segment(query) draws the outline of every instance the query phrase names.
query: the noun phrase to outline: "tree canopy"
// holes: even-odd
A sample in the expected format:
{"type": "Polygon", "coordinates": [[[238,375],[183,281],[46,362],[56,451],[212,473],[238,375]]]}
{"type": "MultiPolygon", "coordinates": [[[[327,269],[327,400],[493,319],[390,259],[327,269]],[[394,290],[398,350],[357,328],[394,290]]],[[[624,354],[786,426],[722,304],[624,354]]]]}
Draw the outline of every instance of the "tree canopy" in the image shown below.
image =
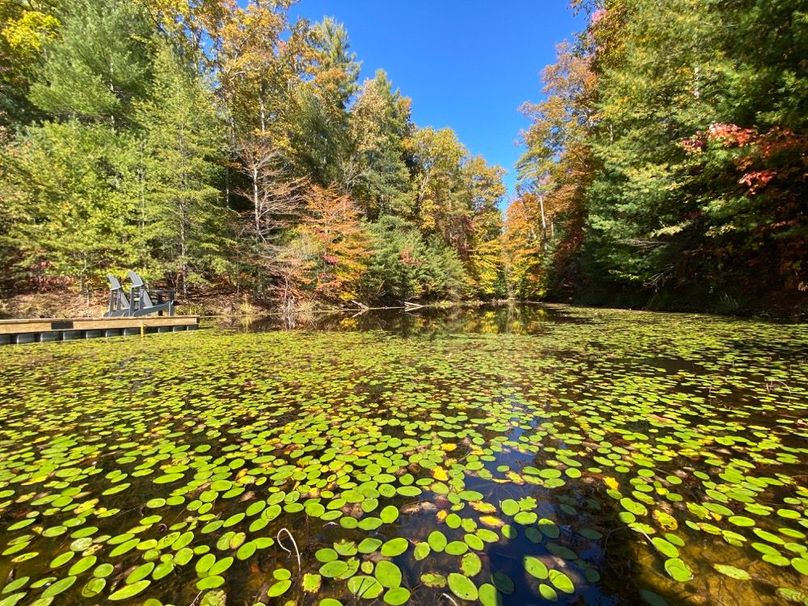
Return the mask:
{"type": "Polygon", "coordinates": [[[599,303],[740,310],[763,300],[796,301],[806,298],[808,245],[806,173],[808,102],[806,14],[800,0],[573,0],[572,7],[589,17],[584,31],[557,47],[557,61],[544,69],[542,99],[521,106],[530,123],[523,133],[516,195],[505,210],[504,170],[469,152],[452,129],[416,126],[409,101],[383,70],[360,82],[360,64],[343,25],[328,17],[316,23],[290,18],[291,0],[273,2],[217,0],[0,0],[0,209],[0,258],[7,289],[39,291],[57,285],[87,292],[103,287],[103,275],[130,266],[185,293],[211,288],[250,293],[258,301],[289,306],[305,300],[334,302],[470,297],[574,300],[599,303]]]}
{"type": "Polygon", "coordinates": [[[247,290],[263,302],[289,304],[307,299],[338,302],[359,298],[370,302],[413,297],[502,296],[499,204],[504,195],[503,171],[468,153],[452,131],[419,128],[412,121],[409,101],[382,71],[360,83],[360,66],[343,25],[328,17],[317,23],[289,19],[289,2],[122,0],[51,0],[39,2],[3,1],[0,51],[13,60],[14,70],[2,72],[0,118],[3,122],[2,178],[2,264],[17,288],[41,289],[58,283],[88,292],[102,287],[104,274],[131,265],[153,281],[168,283],[186,293],[196,288],[247,290]]]}
{"type": "Polygon", "coordinates": [[[524,106],[532,124],[523,135],[525,151],[519,166],[521,193],[509,215],[506,231],[519,239],[511,264],[533,268],[535,279],[524,282],[523,269],[515,273],[515,287],[524,296],[574,297],[592,302],[704,307],[715,304],[730,312],[763,298],[797,300],[808,290],[805,261],[808,256],[806,219],[806,91],[806,14],[800,1],[761,2],[756,0],[598,0],[572,3],[589,14],[588,28],[573,42],[559,46],[557,63],[544,70],[546,100],[524,106]],[[525,224],[542,226],[540,230],[523,228],[525,224]]]}

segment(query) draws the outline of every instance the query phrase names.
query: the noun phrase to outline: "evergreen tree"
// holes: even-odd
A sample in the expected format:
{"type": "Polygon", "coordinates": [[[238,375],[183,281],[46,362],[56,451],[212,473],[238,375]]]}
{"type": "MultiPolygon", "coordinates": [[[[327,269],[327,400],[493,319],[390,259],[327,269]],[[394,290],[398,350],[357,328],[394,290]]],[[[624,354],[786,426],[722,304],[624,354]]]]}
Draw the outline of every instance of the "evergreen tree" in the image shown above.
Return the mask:
{"type": "Polygon", "coordinates": [[[62,123],[49,123],[29,129],[23,137],[6,149],[3,158],[3,177],[0,189],[10,221],[5,243],[15,250],[16,277],[41,287],[47,284],[75,280],[83,294],[102,284],[104,273],[127,266],[134,258],[130,220],[133,212],[130,202],[122,193],[122,175],[116,168],[129,146],[124,135],[117,133],[107,125],[84,125],[75,120],[62,123]]]}
{"type": "Polygon", "coordinates": [[[349,129],[351,152],[342,169],[344,186],[351,191],[368,218],[374,219],[385,214],[395,214],[414,219],[413,197],[410,179],[410,141],[413,130],[410,114],[410,100],[393,89],[392,84],[385,73],[379,69],[374,77],[365,82],[351,111],[349,129]]]}
{"type": "Polygon", "coordinates": [[[217,160],[222,156],[223,140],[212,94],[198,75],[176,55],[168,43],[159,45],[154,64],[154,79],[148,100],[138,104],[136,111],[137,121],[143,131],[145,172],[145,237],[154,255],[154,266],[147,268],[152,275],[166,274],[176,286],[186,293],[189,283],[196,283],[226,269],[225,262],[230,216],[215,185],[219,170],[217,160]]]}
{"type": "Polygon", "coordinates": [[[55,117],[72,117],[84,120],[106,121],[113,125],[131,118],[131,104],[145,94],[149,80],[149,54],[147,42],[152,32],[143,12],[136,4],[127,0],[64,0],[57,15],[62,24],[57,39],[47,47],[46,59],[38,80],[31,87],[30,98],[37,107],[55,117]]]}
{"type": "Polygon", "coordinates": [[[311,29],[312,48],[315,59],[310,68],[311,73],[308,79],[300,83],[297,88],[297,106],[300,114],[296,117],[293,145],[295,150],[297,174],[304,176],[321,185],[340,184],[345,190],[343,172],[349,151],[348,118],[347,109],[351,98],[358,88],[357,81],[360,66],[350,49],[347,33],[343,25],[327,17],[311,29]]]}

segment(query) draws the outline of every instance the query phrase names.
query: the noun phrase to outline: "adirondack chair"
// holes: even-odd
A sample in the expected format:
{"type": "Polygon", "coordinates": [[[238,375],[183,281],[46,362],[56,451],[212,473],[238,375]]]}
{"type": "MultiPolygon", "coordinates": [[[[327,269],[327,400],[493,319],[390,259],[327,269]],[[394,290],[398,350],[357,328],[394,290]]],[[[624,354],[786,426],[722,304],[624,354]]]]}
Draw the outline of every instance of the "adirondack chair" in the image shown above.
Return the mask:
{"type": "Polygon", "coordinates": [[[105,313],[105,317],[121,317],[129,315],[130,307],[130,303],[119,281],[114,275],[106,275],[110,286],[109,305],[109,310],[105,313]]]}
{"type": "Polygon", "coordinates": [[[167,311],[169,316],[173,316],[175,304],[173,289],[160,289],[151,291],[156,296],[157,302],[152,300],[150,293],[141,277],[133,271],[127,271],[131,284],[130,296],[131,304],[130,312],[125,315],[132,316],[140,316],[155,313],[162,316],[164,311],[167,311]]]}

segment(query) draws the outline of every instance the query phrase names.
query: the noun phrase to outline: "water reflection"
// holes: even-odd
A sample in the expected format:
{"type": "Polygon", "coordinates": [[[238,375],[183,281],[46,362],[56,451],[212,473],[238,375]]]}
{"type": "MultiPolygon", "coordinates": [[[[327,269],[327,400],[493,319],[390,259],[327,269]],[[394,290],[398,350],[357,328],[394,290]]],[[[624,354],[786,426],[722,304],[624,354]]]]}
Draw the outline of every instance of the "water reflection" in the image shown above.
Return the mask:
{"type": "Polygon", "coordinates": [[[539,304],[488,304],[477,306],[455,306],[446,308],[426,307],[413,310],[395,309],[383,309],[355,312],[351,310],[345,311],[302,314],[293,316],[277,314],[255,319],[237,319],[215,322],[218,327],[244,332],[261,332],[275,330],[358,331],[382,330],[403,337],[431,335],[436,336],[455,334],[538,334],[547,330],[550,325],[561,323],[590,323],[593,317],[576,314],[574,308],[539,304]]]}

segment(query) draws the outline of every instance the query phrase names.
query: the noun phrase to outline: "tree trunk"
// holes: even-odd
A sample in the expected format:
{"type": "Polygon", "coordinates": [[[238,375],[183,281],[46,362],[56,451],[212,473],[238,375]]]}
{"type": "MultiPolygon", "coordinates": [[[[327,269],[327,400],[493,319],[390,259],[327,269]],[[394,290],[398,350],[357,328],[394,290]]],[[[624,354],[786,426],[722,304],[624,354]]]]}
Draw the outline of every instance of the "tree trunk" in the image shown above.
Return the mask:
{"type": "Polygon", "coordinates": [[[186,224],[187,218],[186,205],[184,201],[180,201],[180,210],[181,214],[180,219],[180,274],[183,296],[187,298],[187,275],[188,271],[187,256],[187,243],[186,224]]]}
{"type": "Polygon", "coordinates": [[[254,218],[256,234],[256,238],[260,240],[261,238],[261,229],[260,220],[261,218],[258,183],[258,168],[255,164],[252,169],[252,193],[254,209],[254,218]]]}
{"type": "Polygon", "coordinates": [[[547,227],[546,220],[544,205],[543,195],[539,197],[540,211],[541,215],[542,229],[542,240],[541,238],[542,249],[544,250],[546,246],[547,227]]]}

